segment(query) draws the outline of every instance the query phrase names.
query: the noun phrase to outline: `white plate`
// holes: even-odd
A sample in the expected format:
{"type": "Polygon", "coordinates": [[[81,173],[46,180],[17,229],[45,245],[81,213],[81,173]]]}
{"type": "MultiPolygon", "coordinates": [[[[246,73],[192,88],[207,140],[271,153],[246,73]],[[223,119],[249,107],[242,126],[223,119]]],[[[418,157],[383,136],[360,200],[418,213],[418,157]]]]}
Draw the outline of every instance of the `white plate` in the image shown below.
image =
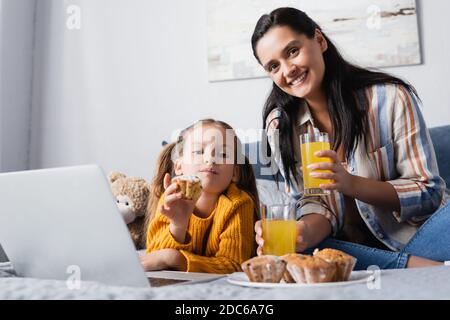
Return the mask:
{"type": "Polygon", "coordinates": [[[229,283],[236,285],[249,287],[268,288],[292,288],[327,287],[349,285],[360,283],[366,283],[372,281],[373,276],[365,271],[353,271],[350,276],[348,281],[335,282],[319,283],[312,284],[292,283],[271,283],[253,282],[249,281],[247,275],[243,272],[237,272],[229,275],[227,279],[229,283]]]}

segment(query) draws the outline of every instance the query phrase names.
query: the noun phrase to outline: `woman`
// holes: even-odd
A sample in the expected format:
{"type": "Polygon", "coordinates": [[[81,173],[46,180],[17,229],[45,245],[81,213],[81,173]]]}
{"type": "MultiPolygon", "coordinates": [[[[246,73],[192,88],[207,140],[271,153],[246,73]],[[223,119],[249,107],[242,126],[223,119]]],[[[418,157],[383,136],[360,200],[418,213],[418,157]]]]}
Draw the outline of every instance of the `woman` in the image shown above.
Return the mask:
{"type": "MultiPolygon", "coordinates": [[[[267,131],[272,155],[285,180],[287,192],[298,201],[300,216],[297,226],[298,233],[297,248],[299,252],[317,247],[331,247],[345,251],[359,258],[356,268],[363,269],[375,264],[383,268],[399,268],[438,265],[450,258],[450,236],[446,229],[450,226],[450,208],[446,207],[424,223],[444,202],[445,183],[439,175],[432,143],[418,106],[419,97],[411,85],[390,75],[361,68],[347,62],[317,24],[302,11],[291,8],[279,8],[259,19],[252,37],[253,54],[273,81],[273,88],[266,102],[263,114],[264,127],[267,131]],[[300,168],[299,134],[317,130],[328,133],[333,150],[319,152],[317,156],[330,158],[332,162],[315,164],[310,170],[327,169],[329,173],[312,173],[314,177],[334,180],[331,184],[321,185],[323,189],[332,191],[329,196],[311,197],[300,197],[303,184],[300,168]]],[[[260,254],[263,242],[260,221],[255,226],[260,254]]]]}

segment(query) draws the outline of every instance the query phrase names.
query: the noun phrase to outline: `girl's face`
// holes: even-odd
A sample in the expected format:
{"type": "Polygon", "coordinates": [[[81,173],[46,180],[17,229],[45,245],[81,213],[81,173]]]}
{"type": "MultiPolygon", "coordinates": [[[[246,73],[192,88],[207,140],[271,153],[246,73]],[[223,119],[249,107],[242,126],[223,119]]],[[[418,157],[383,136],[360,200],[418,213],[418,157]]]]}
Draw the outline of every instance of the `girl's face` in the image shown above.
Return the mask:
{"type": "Polygon", "coordinates": [[[262,65],[273,81],[277,86],[285,92],[293,96],[306,99],[315,96],[321,89],[325,71],[325,66],[323,55],[327,48],[327,44],[325,39],[319,30],[316,30],[315,38],[309,39],[306,35],[297,33],[287,26],[278,26],[270,29],[258,42],[256,48],[256,52],[262,65]]]}
{"type": "Polygon", "coordinates": [[[232,130],[226,130],[220,126],[212,124],[200,125],[195,127],[187,132],[185,138],[182,157],[175,162],[175,173],[178,175],[182,174],[187,175],[197,175],[202,181],[202,187],[204,192],[220,194],[226,190],[232,181],[237,181],[238,175],[238,166],[234,164],[235,155],[234,138],[234,134],[232,130]]]}

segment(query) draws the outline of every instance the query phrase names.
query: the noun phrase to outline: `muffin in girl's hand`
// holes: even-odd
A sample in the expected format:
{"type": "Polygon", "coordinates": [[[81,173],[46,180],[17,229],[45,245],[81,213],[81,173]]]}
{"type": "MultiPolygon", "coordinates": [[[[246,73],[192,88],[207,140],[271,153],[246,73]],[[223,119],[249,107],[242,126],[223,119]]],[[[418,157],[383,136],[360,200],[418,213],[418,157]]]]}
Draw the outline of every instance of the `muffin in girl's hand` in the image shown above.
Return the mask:
{"type": "Polygon", "coordinates": [[[172,182],[176,183],[178,186],[183,197],[183,199],[189,200],[193,200],[195,202],[199,199],[202,192],[202,189],[200,177],[194,176],[180,175],[182,176],[177,176],[172,179],[172,182]]]}
{"type": "Polygon", "coordinates": [[[339,250],[327,248],[326,249],[320,250],[316,249],[313,253],[314,257],[319,257],[323,259],[328,262],[336,264],[336,276],[334,281],[347,281],[356,263],[356,258],[343,252],[339,250]]]}
{"type": "Polygon", "coordinates": [[[287,271],[292,279],[297,283],[301,283],[310,284],[316,283],[331,282],[335,279],[336,271],[336,266],[334,263],[328,262],[318,257],[310,256],[304,256],[300,255],[296,257],[289,257],[289,261],[286,267],[287,271]]]}
{"type": "Polygon", "coordinates": [[[276,256],[268,255],[263,256],[259,256],[255,257],[243,262],[241,266],[243,270],[246,274],[251,282],[279,283],[283,277],[286,269],[286,262],[282,259],[276,256]]]}

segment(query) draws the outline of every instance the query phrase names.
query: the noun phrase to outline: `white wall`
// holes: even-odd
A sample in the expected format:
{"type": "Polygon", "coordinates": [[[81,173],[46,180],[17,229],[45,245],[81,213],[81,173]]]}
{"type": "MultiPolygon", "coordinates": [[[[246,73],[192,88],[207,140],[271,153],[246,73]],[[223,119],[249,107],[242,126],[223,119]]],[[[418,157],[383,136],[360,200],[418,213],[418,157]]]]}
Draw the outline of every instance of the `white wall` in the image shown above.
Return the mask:
{"type": "Polygon", "coordinates": [[[31,92],[32,62],[35,0],[0,0],[0,71],[0,153],[0,171],[6,171],[23,170],[28,168],[28,158],[30,127],[31,92]]]}
{"type": "MultiPolygon", "coordinates": [[[[183,0],[161,1],[133,0],[81,0],[63,1],[39,0],[36,27],[36,50],[34,72],[33,118],[30,167],[37,168],[98,162],[106,171],[121,170],[128,174],[150,178],[161,141],[169,139],[174,129],[184,127],[198,118],[212,117],[226,121],[237,128],[260,127],[261,108],[270,86],[269,79],[258,79],[207,83],[206,0],[187,1],[183,0]],[[83,12],[81,30],[69,31],[65,26],[65,5],[79,4],[83,12]]],[[[450,89],[450,82],[446,79],[450,71],[449,44],[444,33],[450,29],[450,20],[446,18],[450,8],[450,2],[446,0],[419,1],[424,65],[386,69],[411,81],[417,88],[424,102],[424,115],[429,126],[450,124],[450,104],[444,100],[450,89]]]]}
{"type": "Polygon", "coordinates": [[[31,168],[49,167],[94,162],[101,164],[107,171],[118,169],[132,175],[151,177],[155,158],[161,147],[161,141],[170,139],[173,129],[184,127],[199,118],[214,117],[229,121],[233,126],[242,128],[259,126],[259,111],[269,84],[269,80],[241,81],[209,84],[207,80],[206,9],[206,1],[115,1],[107,0],[87,1],[70,1],[82,7],[82,21],[81,30],[71,31],[65,28],[65,8],[62,2],[38,0],[33,108],[33,129],[31,149],[31,168]]]}
{"type": "Polygon", "coordinates": [[[447,101],[447,95],[450,91],[450,82],[448,76],[450,72],[450,38],[448,33],[450,29],[450,19],[448,19],[448,13],[450,10],[450,1],[446,0],[435,0],[431,1],[417,0],[418,9],[423,64],[415,66],[391,68],[385,70],[396,74],[410,81],[416,88],[423,102],[423,111],[426,122],[430,127],[450,124],[450,102],[447,101]]]}
{"type": "MultiPolygon", "coordinates": [[[[4,75],[0,74],[0,172],[2,172],[3,162],[3,144],[1,141],[1,137],[3,137],[3,109],[4,101],[3,103],[4,97],[3,80],[3,76],[4,75]]],[[[3,61],[3,27],[2,19],[3,15],[3,0],[0,0],[0,68],[2,67],[3,61]]],[[[0,247],[0,256],[2,253],[2,251],[0,247]]]]}

